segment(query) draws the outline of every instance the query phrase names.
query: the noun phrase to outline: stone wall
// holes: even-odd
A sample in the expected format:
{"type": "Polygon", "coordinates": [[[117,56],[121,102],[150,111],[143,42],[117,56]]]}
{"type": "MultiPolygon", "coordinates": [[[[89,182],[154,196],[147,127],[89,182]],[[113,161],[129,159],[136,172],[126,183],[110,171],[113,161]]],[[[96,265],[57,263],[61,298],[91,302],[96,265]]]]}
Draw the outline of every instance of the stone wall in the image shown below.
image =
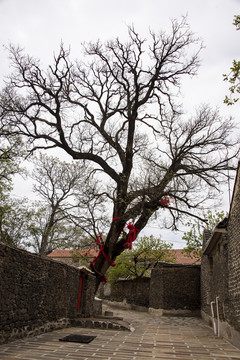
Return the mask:
{"type": "MultiPolygon", "coordinates": [[[[202,305],[201,307],[202,311],[211,316],[213,310],[216,318],[218,310],[219,319],[224,322],[229,313],[228,292],[228,256],[227,235],[226,231],[220,230],[214,232],[209,240],[210,242],[203,252],[202,260],[201,281],[202,282],[201,289],[201,301],[202,305]]],[[[213,325],[212,320],[208,325],[213,325]]]]}
{"type": "Polygon", "coordinates": [[[154,309],[171,310],[200,310],[200,301],[201,297],[200,292],[200,265],[186,265],[176,264],[161,263],[152,271],[149,298],[149,307],[154,309]]]}
{"type": "MultiPolygon", "coordinates": [[[[228,247],[229,259],[228,263],[229,277],[228,287],[229,295],[229,299],[231,306],[228,320],[233,327],[236,331],[240,332],[240,168],[238,168],[238,172],[236,178],[234,190],[230,211],[228,224],[227,228],[228,236],[228,247]]],[[[239,339],[239,345],[240,343],[240,337],[239,339]]]]}
{"type": "Polygon", "coordinates": [[[203,319],[214,329],[215,335],[222,336],[226,338],[240,348],[239,315],[240,298],[237,289],[231,286],[234,284],[239,284],[239,280],[235,276],[236,270],[231,263],[230,248],[231,238],[228,224],[227,229],[223,230],[215,229],[208,243],[203,248],[201,279],[202,313],[203,319]]]}
{"type": "Polygon", "coordinates": [[[213,327],[216,335],[224,337],[240,348],[240,245],[240,173],[238,168],[228,220],[217,225],[209,239],[204,238],[203,245],[203,249],[201,277],[202,317],[213,327]]]}
{"type": "Polygon", "coordinates": [[[121,280],[117,281],[114,285],[110,286],[108,283],[104,285],[100,288],[99,297],[110,301],[123,302],[134,305],[139,306],[143,306],[148,307],[149,303],[150,278],[139,278],[141,279],[129,280],[121,280]]]}
{"type": "Polygon", "coordinates": [[[78,315],[86,317],[92,314],[93,309],[95,278],[91,273],[48,259],[30,253],[22,250],[16,249],[0,243],[0,342],[20,337],[31,335],[61,327],[67,326],[70,320],[78,315]],[[82,296],[80,302],[79,293],[80,282],[82,282],[82,296]],[[78,300],[80,307],[78,310],[78,300]]]}
{"type": "Polygon", "coordinates": [[[120,280],[113,286],[107,284],[102,287],[99,296],[103,299],[111,301],[124,302],[138,306],[142,306],[153,309],[166,310],[189,310],[191,311],[200,310],[200,301],[201,297],[200,292],[200,265],[185,265],[177,264],[159,263],[157,267],[151,271],[151,278],[145,278],[133,280],[120,280]]]}

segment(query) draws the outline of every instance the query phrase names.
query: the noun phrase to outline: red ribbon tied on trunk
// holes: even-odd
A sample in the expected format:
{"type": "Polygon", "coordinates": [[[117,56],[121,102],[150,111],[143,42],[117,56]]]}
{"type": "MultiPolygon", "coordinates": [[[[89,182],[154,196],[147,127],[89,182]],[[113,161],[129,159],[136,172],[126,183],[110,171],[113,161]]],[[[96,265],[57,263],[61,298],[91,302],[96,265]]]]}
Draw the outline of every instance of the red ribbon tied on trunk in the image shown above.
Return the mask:
{"type": "MultiPolygon", "coordinates": [[[[102,277],[102,282],[106,284],[107,278],[107,277],[96,269],[95,264],[95,263],[101,254],[103,255],[105,259],[109,262],[110,266],[115,266],[115,262],[110,259],[104,251],[104,244],[102,240],[102,236],[101,234],[97,237],[96,241],[99,247],[99,251],[98,254],[91,263],[90,265],[92,269],[93,269],[95,273],[102,277]]],[[[137,232],[140,232],[140,230],[136,229],[134,225],[130,223],[126,225],[129,230],[124,246],[125,250],[126,249],[132,250],[132,242],[135,241],[137,232]]],[[[113,218],[113,221],[121,219],[119,218],[113,218]]],[[[84,255],[87,256],[90,252],[90,248],[87,253],[84,255]]],[[[127,235],[126,234],[123,228],[123,235],[127,235]]]]}
{"type": "Polygon", "coordinates": [[[165,207],[169,207],[170,203],[170,197],[168,196],[163,196],[160,201],[160,205],[161,205],[165,207]]]}
{"type": "Polygon", "coordinates": [[[164,209],[164,207],[168,207],[170,206],[170,202],[174,202],[176,204],[174,205],[178,205],[176,203],[176,199],[174,197],[165,195],[166,196],[162,196],[162,198],[160,200],[160,204],[164,209]]]}
{"type": "Polygon", "coordinates": [[[110,260],[110,259],[106,254],[104,251],[104,244],[102,240],[102,234],[101,234],[97,237],[96,241],[99,246],[99,252],[98,254],[92,262],[91,261],[90,267],[92,267],[95,273],[102,277],[102,282],[105,283],[106,283],[107,279],[107,277],[96,269],[95,267],[95,263],[96,261],[99,257],[101,253],[108,262],[109,262],[110,266],[115,266],[115,262],[110,260]]]}
{"type": "MultiPolygon", "coordinates": [[[[140,230],[136,228],[135,227],[131,222],[127,224],[127,228],[129,229],[129,232],[126,239],[124,246],[125,249],[127,249],[131,250],[132,248],[132,242],[135,241],[136,237],[136,232],[140,232],[140,230]]],[[[113,221],[118,220],[121,218],[119,217],[115,217],[117,218],[113,218],[113,221]]],[[[126,234],[123,227],[122,231],[124,236],[126,236],[126,234]]]]}
{"type": "Polygon", "coordinates": [[[136,233],[141,231],[137,229],[136,229],[134,225],[131,223],[130,222],[127,226],[127,227],[129,230],[129,231],[126,241],[124,245],[124,248],[127,249],[131,250],[132,248],[132,242],[135,241],[136,237],[136,233]]]}

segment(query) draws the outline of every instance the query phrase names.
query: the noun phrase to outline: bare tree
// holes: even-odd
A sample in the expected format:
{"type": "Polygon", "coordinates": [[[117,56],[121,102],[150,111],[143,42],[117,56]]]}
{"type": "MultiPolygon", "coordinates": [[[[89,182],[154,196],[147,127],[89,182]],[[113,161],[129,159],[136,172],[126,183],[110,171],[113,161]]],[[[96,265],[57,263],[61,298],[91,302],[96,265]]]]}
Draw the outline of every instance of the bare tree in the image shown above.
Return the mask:
{"type": "Polygon", "coordinates": [[[40,196],[43,201],[41,205],[35,206],[35,218],[30,229],[33,242],[30,245],[34,247],[40,255],[47,254],[51,248],[52,251],[56,246],[60,247],[72,245],[76,244],[76,235],[79,236],[78,242],[80,246],[82,236],[81,231],[77,224],[73,225],[70,219],[70,213],[74,210],[77,205],[75,198],[77,195],[76,185],[80,186],[83,182],[85,169],[78,164],[65,162],[53,157],[49,157],[42,154],[34,159],[35,168],[33,172],[32,177],[35,181],[33,189],[40,196]]]}
{"type": "Polygon", "coordinates": [[[76,249],[83,248],[85,244],[82,230],[71,222],[67,216],[60,215],[60,210],[56,211],[48,204],[44,202],[37,202],[32,204],[31,209],[31,217],[27,224],[28,236],[23,245],[27,248],[33,249],[38,254],[43,255],[47,255],[55,249],[76,249]]]}
{"type": "Polygon", "coordinates": [[[68,51],[61,46],[59,54],[54,58],[54,64],[44,71],[37,60],[25,55],[20,48],[9,47],[14,70],[1,94],[0,105],[2,123],[12,130],[8,134],[17,134],[27,139],[30,151],[41,149],[61,148],[75,159],[90,162],[95,166],[93,175],[99,182],[99,193],[110,206],[111,214],[104,244],[99,240],[101,251],[93,266],[97,276],[97,284],[118,255],[125,249],[126,237],[123,233],[124,226],[131,220],[130,233],[142,230],[153,214],[157,214],[164,208],[168,209],[175,225],[180,214],[190,214],[201,203],[212,195],[212,190],[218,189],[221,182],[226,180],[226,169],[235,167],[231,163],[239,153],[237,141],[230,136],[233,129],[232,119],[222,120],[217,111],[213,111],[207,106],[202,106],[194,117],[186,120],[177,101],[181,77],[195,75],[199,64],[198,55],[202,46],[189,29],[185,19],[179,22],[173,20],[171,34],[150,32],[149,42],[141,38],[134,28],[129,28],[129,42],[123,43],[118,38],[103,44],[101,42],[84,44],[84,61],[70,62],[68,51]],[[162,199],[174,199],[171,206],[162,199]]]}

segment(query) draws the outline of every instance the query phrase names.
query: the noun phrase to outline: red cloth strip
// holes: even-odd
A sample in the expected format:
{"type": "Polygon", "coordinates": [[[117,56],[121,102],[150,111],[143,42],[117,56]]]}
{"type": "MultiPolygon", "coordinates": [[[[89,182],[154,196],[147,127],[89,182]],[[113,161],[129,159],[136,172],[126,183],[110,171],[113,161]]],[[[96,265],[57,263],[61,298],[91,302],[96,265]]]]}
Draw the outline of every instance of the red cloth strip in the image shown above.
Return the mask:
{"type": "Polygon", "coordinates": [[[96,273],[103,278],[102,281],[104,283],[106,283],[107,279],[107,277],[103,274],[96,270],[95,265],[96,260],[98,259],[101,253],[103,253],[102,254],[108,262],[109,262],[110,266],[115,266],[115,262],[110,260],[110,259],[106,254],[104,251],[104,244],[102,240],[102,235],[100,234],[97,238],[97,240],[96,240],[100,248],[99,251],[98,255],[95,258],[92,262],[91,261],[90,267],[91,265],[95,272],[96,273]]]}
{"type": "Polygon", "coordinates": [[[83,280],[82,276],[80,276],[79,281],[79,286],[78,297],[78,301],[77,308],[79,311],[81,306],[82,290],[82,286],[83,280]]]}
{"type": "MultiPolygon", "coordinates": [[[[98,254],[91,263],[90,265],[93,269],[95,273],[102,277],[102,282],[106,284],[107,278],[107,277],[96,269],[95,267],[95,263],[101,254],[103,255],[105,259],[109,262],[110,266],[116,266],[115,261],[112,261],[107,255],[104,251],[104,244],[102,240],[102,234],[101,234],[97,237],[96,241],[99,246],[99,252],[98,254]]],[[[136,229],[134,225],[130,223],[126,226],[129,230],[129,232],[124,245],[125,249],[132,249],[132,242],[135,241],[137,232],[140,232],[140,230],[136,229]]],[[[117,217],[112,220],[113,221],[121,219],[119,218],[121,217],[117,217]]],[[[126,234],[123,227],[122,231],[124,236],[126,234]]],[[[86,255],[90,252],[88,251],[86,255]]]]}
{"type": "Polygon", "coordinates": [[[129,230],[129,232],[128,236],[124,245],[125,249],[127,249],[131,250],[132,248],[132,242],[135,241],[136,237],[136,232],[140,232],[140,230],[135,228],[135,226],[131,223],[130,222],[127,226],[129,230]]]}
{"type": "MultiPolygon", "coordinates": [[[[129,230],[129,232],[124,245],[125,249],[127,249],[131,250],[132,248],[132,242],[135,241],[136,237],[136,232],[140,232],[140,230],[135,228],[135,226],[130,222],[127,226],[127,227],[129,230]]],[[[120,219],[120,217],[116,217],[118,218],[113,218],[113,221],[116,220],[120,219]]],[[[126,234],[123,227],[122,231],[124,236],[126,234]]]]}

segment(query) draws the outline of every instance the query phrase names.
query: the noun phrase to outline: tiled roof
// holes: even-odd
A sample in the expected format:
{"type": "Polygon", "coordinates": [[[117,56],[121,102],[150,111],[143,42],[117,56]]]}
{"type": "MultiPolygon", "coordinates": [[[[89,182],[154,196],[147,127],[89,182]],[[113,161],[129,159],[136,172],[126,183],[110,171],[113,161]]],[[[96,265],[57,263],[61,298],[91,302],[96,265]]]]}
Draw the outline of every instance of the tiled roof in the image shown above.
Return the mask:
{"type": "MultiPolygon", "coordinates": [[[[67,250],[59,249],[54,249],[48,256],[48,257],[53,258],[72,258],[74,253],[75,254],[79,252],[83,257],[88,251],[89,250],[75,250],[65,249],[67,250]]],[[[175,263],[180,264],[199,264],[202,262],[196,260],[195,258],[191,258],[186,256],[187,255],[182,254],[182,249],[172,249],[174,250],[169,250],[174,253],[176,257],[176,259],[175,263]]],[[[91,249],[89,253],[93,257],[97,256],[98,252],[98,251],[91,249]]]]}
{"type": "Polygon", "coordinates": [[[80,250],[62,249],[54,249],[48,256],[48,257],[53,258],[72,258],[75,254],[77,255],[78,253],[83,256],[87,253],[92,256],[95,257],[98,253],[99,252],[93,249],[92,248],[89,252],[87,249],[80,250]]]}
{"type": "Polygon", "coordinates": [[[197,261],[197,259],[196,258],[192,258],[187,256],[184,254],[182,254],[183,249],[173,249],[175,250],[171,250],[176,253],[175,256],[176,256],[176,260],[175,263],[182,264],[201,264],[201,261],[197,261]]]}

